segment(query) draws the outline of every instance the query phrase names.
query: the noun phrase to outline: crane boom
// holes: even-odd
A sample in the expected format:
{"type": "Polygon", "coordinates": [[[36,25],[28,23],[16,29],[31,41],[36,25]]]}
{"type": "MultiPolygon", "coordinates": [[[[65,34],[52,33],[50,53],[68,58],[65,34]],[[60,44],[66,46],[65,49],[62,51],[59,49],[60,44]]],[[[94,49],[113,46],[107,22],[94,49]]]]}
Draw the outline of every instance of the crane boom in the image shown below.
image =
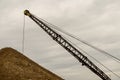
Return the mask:
{"type": "Polygon", "coordinates": [[[82,63],[82,65],[86,66],[88,68],[97,75],[103,80],[112,80],[100,69],[92,62],[84,55],[76,48],[70,43],[66,40],[59,34],[47,25],[43,22],[33,15],[27,10],[25,10],[24,13],[27,17],[28,16],[40,26],[48,35],[65,49],[72,55],[81,63],[82,63]]]}

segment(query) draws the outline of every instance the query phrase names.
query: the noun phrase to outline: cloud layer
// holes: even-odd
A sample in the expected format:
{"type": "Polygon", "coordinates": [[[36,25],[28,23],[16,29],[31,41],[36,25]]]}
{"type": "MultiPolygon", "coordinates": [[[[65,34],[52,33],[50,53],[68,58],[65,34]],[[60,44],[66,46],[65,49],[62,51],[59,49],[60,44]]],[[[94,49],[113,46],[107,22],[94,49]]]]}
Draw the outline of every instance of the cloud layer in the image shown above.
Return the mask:
{"type": "MultiPolygon", "coordinates": [[[[22,36],[23,20],[23,16],[24,18],[23,12],[25,9],[29,9],[33,14],[42,18],[55,25],[58,25],[58,27],[81,38],[82,39],[100,48],[105,50],[115,56],[119,58],[120,56],[120,45],[120,37],[119,39],[120,33],[119,31],[120,27],[120,22],[119,24],[120,18],[120,0],[36,0],[32,1],[26,0],[11,0],[13,1],[5,0],[1,0],[0,3],[0,14],[1,12],[0,19],[0,48],[7,47],[12,47],[20,51],[23,51],[21,50],[22,44],[22,36]]],[[[67,80],[102,80],[85,67],[80,65],[79,62],[66,51],[55,42],[41,29],[31,20],[27,17],[26,18],[25,39],[25,52],[24,54],[38,63],[49,69],[62,77],[67,80]]],[[[117,63],[110,58],[98,52],[91,49],[80,43],[79,44],[79,46],[89,53],[91,55],[100,61],[102,59],[102,63],[108,67],[119,75],[120,75],[120,64],[117,63]]],[[[119,80],[119,78],[118,78],[111,73],[106,70],[100,65],[90,58],[91,60],[101,68],[114,80],[119,80]]],[[[77,43],[79,42],[72,40],[75,42],[73,43],[77,43]]]]}

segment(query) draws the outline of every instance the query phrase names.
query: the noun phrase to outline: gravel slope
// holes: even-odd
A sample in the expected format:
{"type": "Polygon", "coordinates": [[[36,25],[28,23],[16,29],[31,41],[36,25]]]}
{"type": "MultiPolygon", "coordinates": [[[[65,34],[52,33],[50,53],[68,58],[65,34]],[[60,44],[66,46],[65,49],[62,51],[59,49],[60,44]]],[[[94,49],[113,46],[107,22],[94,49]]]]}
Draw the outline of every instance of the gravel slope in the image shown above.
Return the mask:
{"type": "Polygon", "coordinates": [[[51,72],[42,67],[34,62],[28,58],[26,57],[22,54],[15,50],[11,48],[3,48],[5,49],[1,49],[0,52],[0,80],[63,80],[63,79],[51,72]]]}

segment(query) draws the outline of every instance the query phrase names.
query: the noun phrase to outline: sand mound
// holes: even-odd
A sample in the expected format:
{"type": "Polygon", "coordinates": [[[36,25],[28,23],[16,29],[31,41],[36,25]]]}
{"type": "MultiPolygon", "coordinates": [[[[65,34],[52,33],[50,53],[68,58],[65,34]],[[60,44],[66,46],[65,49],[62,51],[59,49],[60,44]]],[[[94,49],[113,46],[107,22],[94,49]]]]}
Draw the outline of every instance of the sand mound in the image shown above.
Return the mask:
{"type": "Polygon", "coordinates": [[[63,79],[51,72],[42,67],[34,62],[28,58],[26,57],[22,54],[15,50],[11,48],[3,48],[5,49],[1,49],[0,52],[0,80],[63,80],[63,79]]]}

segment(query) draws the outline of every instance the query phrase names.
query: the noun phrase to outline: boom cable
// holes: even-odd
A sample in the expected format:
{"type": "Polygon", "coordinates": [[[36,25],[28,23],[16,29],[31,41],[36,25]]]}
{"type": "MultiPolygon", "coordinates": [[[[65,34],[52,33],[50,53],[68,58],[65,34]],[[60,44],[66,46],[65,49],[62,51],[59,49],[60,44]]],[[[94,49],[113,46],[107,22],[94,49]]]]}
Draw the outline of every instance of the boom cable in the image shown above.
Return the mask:
{"type": "MultiPolygon", "coordinates": [[[[51,27],[67,35],[68,36],[72,37],[72,38],[85,44],[89,46],[90,47],[91,47],[96,50],[109,56],[113,58],[114,60],[120,63],[119,60],[120,62],[120,59],[112,55],[107,52],[105,52],[105,51],[98,48],[92,45],[85,41],[84,41],[77,37],[71,34],[66,32],[54,25],[38,17],[34,15],[34,16],[38,18],[42,21],[47,25],[50,27],[51,27]],[[119,61],[117,61],[117,60],[118,60],[119,61]]],[[[106,69],[116,76],[116,77],[120,78],[120,76],[119,75],[115,73],[103,64],[99,61],[90,55],[85,51],[75,44],[69,40],[67,39],[62,35],[63,37],[76,47],[83,52],[89,56],[101,65],[106,69]]]]}
{"type": "MultiPolygon", "coordinates": [[[[68,41],[73,45],[79,49],[81,51],[89,56],[98,63],[102,66],[113,74],[117,77],[120,78],[120,76],[112,71],[112,70],[107,67],[95,58],[87,53],[87,52],[82,49],[77,45],[66,38],[64,37],[67,41],[68,41]]],[[[63,35],[62,34],[62,36],[63,36],[63,35]]]]}
{"type": "Polygon", "coordinates": [[[23,33],[22,38],[23,36],[22,41],[22,51],[24,54],[24,50],[25,44],[24,45],[25,42],[25,16],[24,14],[23,23],[23,33]]]}
{"type": "Polygon", "coordinates": [[[43,21],[48,25],[53,28],[59,31],[72,38],[83,43],[84,44],[100,52],[108,56],[113,58],[116,62],[120,63],[120,59],[116,57],[105,51],[101,49],[96,47],[89,43],[81,39],[76,36],[65,31],[50,23],[40,18],[39,19],[43,21]]]}
{"type": "MultiPolygon", "coordinates": [[[[67,42],[63,37],[56,32],[55,33],[56,30],[62,33],[62,30],[60,31],[56,29],[55,31],[53,30],[51,30],[53,29],[48,27],[54,27],[56,26],[51,25],[53,26],[48,25],[50,24],[45,24],[43,20],[43,23],[41,19],[40,20],[38,19],[27,10],[26,11],[25,9],[24,14],[28,16],[34,21],[42,28],[43,28],[45,32],[46,32],[55,40],[69,52],[70,52],[74,55],[72,56],[76,56],[74,57],[77,58],[80,62],[83,61],[82,64],[83,62],[83,66],[85,62],[85,66],[89,68],[91,70],[101,78],[104,80],[104,79],[107,80],[111,80],[104,72],[95,65],[88,59],[86,58],[88,57],[84,56],[81,52],[78,51],[80,50],[76,50],[78,49],[74,47],[70,44],[72,43],[67,42]],[[64,44],[62,43],[65,42],[64,44]],[[75,49],[75,53],[74,51],[75,49]],[[78,53],[80,54],[77,54],[78,53]],[[78,56],[79,55],[81,56],[78,56]]],[[[75,39],[74,36],[71,38],[75,39]]],[[[66,35],[70,37],[70,36],[66,34],[66,35]]]]}

